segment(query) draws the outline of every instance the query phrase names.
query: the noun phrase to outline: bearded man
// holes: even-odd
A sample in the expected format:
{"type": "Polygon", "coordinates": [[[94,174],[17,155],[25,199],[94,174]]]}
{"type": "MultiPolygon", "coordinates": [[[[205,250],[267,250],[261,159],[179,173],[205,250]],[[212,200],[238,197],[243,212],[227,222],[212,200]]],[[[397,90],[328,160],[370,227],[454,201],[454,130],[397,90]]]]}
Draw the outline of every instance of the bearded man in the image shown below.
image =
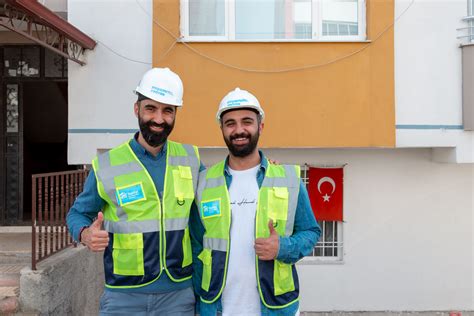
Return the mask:
{"type": "Polygon", "coordinates": [[[263,130],[264,111],[256,97],[247,91],[237,88],[226,95],[221,101],[216,117],[229,152],[226,159],[206,170],[200,171],[196,200],[199,211],[191,216],[192,235],[199,245],[193,248],[194,254],[199,260],[194,260],[195,272],[193,278],[196,292],[200,295],[200,316],[214,316],[220,313],[225,316],[245,315],[249,316],[270,315],[293,316],[299,314],[299,286],[295,263],[311,252],[320,235],[320,229],[314,217],[306,190],[300,178],[300,166],[269,164],[264,154],[257,149],[259,137],[263,130]]]}
{"type": "Polygon", "coordinates": [[[197,184],[198,172],[202,168],[197,147],[173,142],[167,139],[173,129],[178,108],[182,106],[183,86],[179,76],[167,68],[155,68],[146,72],[135,91],[138,97],[134,107],[140,130],[129,141],[97,156],[92,162],[93,167],[84,185],[84,190],[75,201],[67,216],[67,224],[74,239],[84,244],[92,251],[104,251],[105,290],[100,300],[99,315],[194,315],[194,294],[192,290],[192,255],[188,224],[197,184]]]}

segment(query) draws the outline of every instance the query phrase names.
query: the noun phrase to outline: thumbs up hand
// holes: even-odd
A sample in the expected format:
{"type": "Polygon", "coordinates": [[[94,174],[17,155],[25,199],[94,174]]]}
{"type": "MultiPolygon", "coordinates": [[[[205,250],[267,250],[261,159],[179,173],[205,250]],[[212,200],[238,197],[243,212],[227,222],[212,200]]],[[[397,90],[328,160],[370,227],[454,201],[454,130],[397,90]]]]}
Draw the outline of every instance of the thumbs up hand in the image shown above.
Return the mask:
{"type": "Polygon", "coordinates": [[[109,240],[108,232],[102,229],[103,219],[103,213],[99,212],[96,220],[87,228],[82,231],[81,236],[81,242],[87,246],[91,251],[97,252],[102,251],[108,246],[109,240]]]}
{"type": "Polygon", "coordinates": [[[273,260],[277,257],[279,248],[279,236],[273,226],[273,220],[269,220],[268,224],[270,235],[268,238],[256,238],[254,246],[256,253],[260,260],[273,260]]]}

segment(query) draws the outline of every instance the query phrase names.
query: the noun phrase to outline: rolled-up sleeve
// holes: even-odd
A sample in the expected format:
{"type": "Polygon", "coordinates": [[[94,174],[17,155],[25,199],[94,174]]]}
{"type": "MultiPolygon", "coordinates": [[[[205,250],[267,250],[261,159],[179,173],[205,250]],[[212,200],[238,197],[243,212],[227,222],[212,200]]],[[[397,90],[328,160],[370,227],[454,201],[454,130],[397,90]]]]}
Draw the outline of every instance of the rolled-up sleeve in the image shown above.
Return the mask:
{"type": "Polygon", "coordinates": [[[279,241],[279,251],[276,259],[288,264],[292,264],[311,253],[319,238],[321,233],[321,230],[314,216],[309,199],[307,191],[303,183],[301,181],[296,211],[293,234],[287,237],[283,236],[280,236],[279,241]]]}

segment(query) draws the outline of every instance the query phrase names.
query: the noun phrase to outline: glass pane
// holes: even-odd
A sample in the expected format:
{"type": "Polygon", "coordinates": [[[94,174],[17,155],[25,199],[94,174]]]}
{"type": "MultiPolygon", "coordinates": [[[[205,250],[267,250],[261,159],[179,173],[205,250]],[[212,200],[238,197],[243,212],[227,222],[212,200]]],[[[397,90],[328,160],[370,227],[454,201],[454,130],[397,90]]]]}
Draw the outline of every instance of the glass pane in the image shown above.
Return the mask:
{"type": "Polygon", "coordinates": [[[17,133],[18,131],[19,112],[18,107],[18,85],[7,85],[6,92],[6,121],[7,133],[17,133]]]}
{"type": "Polygon", "coordinates": [[[225,36],[225,0],[189,0],[189,36],[225,36]]]}
{"type": "Polygon", "coordinates": [[[358,35],[358,0],[323,0],[322,10],[323,36],[335,36],[354,35],[358,35]]]}
{"type": "Polygon", "coordinates": [[[32,47],[22,47],[22,58],[19,62],[19,67],[21,70],[21,75],[27,77],[39,77],[40,61],[40,48],[31,46],[32,47]]]}
{"type": "Polygon", "coordinates": [[[235,37],[239,40],[303,39],[311,39],[312,35],[311,6],[311,0],[235,0],[235,37]]]}
{"type": "Polygon", "coordinates": [[[327,242],[332,242],[334,239],[334,222],[330,221],[325,221],[324,224],[324,240],[327,242]]]}
{"type": "Polygon", "coordinates": [[[61,56],[47,49],[45,49],[45,77],[62,77],[63,75],[63,70],[64,58],[61,56]]]}
{"type": "Polygon", "coordinates": [[[18,67],[21,56],[21,49],[18,47],[5,47],[4,50],[4,76],[11,77],[21,76],[21,69],[18,67]]]}

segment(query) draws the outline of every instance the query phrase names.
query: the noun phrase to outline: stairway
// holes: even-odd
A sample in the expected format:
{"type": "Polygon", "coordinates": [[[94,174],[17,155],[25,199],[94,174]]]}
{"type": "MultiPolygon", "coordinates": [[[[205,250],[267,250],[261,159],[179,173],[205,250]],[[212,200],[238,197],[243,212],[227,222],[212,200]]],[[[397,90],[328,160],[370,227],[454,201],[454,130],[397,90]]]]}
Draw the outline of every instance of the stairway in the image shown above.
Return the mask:
{"type": "Polygon", "coordinates": [[[20,279],[20,272],[23,268],[31,265],[31,234],[28,230],[28,227],[15,228],[11,227],[0,227],[0,315],[22,315],[17,313],[19,309],[20,279]]]}

